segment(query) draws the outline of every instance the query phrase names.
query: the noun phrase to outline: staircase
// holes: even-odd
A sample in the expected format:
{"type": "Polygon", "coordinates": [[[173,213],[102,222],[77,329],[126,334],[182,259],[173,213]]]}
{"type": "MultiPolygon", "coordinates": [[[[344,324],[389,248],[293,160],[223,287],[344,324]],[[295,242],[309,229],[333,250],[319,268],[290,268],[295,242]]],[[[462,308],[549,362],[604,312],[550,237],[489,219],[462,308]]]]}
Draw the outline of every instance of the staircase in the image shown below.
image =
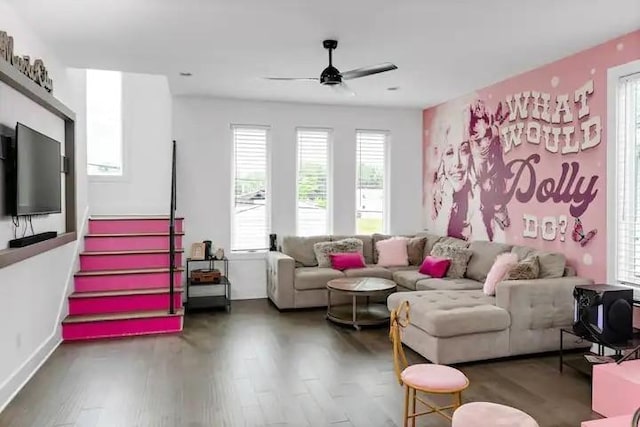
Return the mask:
{"type": "Polygon", "coordinates": [[[175,247],[174,258],[173,283],[181,283],[183,255],[182,243],[184,220],[180,218],[175,219],[174,245],[170,245],[170,217],[99,217],[89,219],[89,232],[85,237],[85,252],[80,254],[80,271],[76,273],[74,282],[75,290],[69,297],[69,314],[62,323],[63,339],[67,341],[180,332],[183,324],[182,288],[176,286],[171,293],[170,269],[171,249],[175,247]]]}

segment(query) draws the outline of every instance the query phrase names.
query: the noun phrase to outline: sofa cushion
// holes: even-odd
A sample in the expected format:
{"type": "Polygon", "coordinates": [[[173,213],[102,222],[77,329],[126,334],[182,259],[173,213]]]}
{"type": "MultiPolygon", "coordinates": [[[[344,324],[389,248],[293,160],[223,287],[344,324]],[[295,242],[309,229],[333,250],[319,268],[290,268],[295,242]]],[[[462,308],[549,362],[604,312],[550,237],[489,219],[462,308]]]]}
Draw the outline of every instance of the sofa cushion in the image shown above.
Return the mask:
{"type": "Polygon", "coordinates": [[[437,278],[421,279],[416,282],[416,290],[474,290],[483,288],[483,283],[471,279],[465,278],[458,279],[448,278],[437,278]]]}
{"type": "Polygon", "coordinates": [[[511,251],[512,253],[516,253],[518,256],[518,260],[522,260],[532,253],[535,252],[535,249],[525,246],[520,246],[516,245],[514,246],[513,246],[511,251]]]}
{"type": "Polygon", "coordinates": [[[431,254],[431,251],[434,245],[440,241],[443,237],[442,236],[424,232],[419,232],[421,233],[417,233],[415,237],[422,237],[426,239],[425,242],[424,250],[423,254],[423,258],[431,254]]]}
{"type": "Polygon", "coordinates": [[[431,254],[433,256],[443,258],[447,258],[451,260],[451,264],[448,269],[446,275],[447,277],[456,278],[463,278],[465,274],[470,257],[472,253],[469,249],[454,245],[449,245],[439,241],[434,247],[431,254]]]}
{"type": "Polygon", "coordinates": [[[441,237],[437,242],[437,243],[441,243],[448,246],[454,246],[458,247],[467,248],[469,244],[469,242],[468,241],[453,237],[449,236],[445,236],[447,237],[441,237]]]}
{"type": "Polygon", "coordinates": [[[393,273],[397,272],[398,271],[417,271],[419,270],[419,266],[414,266],[411,265],[407,266],[400,266],[390,267],[386,267],[386,269],[393,273]]]}
{"type": "Polygon", "coordinates": [[[295,269],[295,273],[294,288],[298,290],[325,289],[328,281],[333,279],[344,278],[345,274],[341,271],[330,268],[312,267],[301,267],[295,269]]]}
{"type": "Polygon", "coordinates": [[[540,270],[539,274],[539,278],[545,279],[546,278],[558,278],[563,277],[566,264],[566,258],[564,254],[554,252],[536,251],[535,254],[538,258],[540,270]]]}
{"type": "Polygon", "coordinates": [[[533,253],[524,259],[519,261],[513,266],[511,268],[504,279],[507,280],[530,280],[537,279],[540,274],[540,266],[538,257],[533,253]]]}
{"type": "Polygon", "coordinates": [[[512,245],[491,242],[487,241],[472,241],[468,248],[473,252],[467,266],[466,275],[468,278],[479,281],[484,282],[498,255],[504,253],[511,251],[512,245]]]}
{"type": "Polygon", "coordinates": [[[285,236],[282,241],[282,252],[287,255],[293,258],[298,266],[303,266],[310,267],[318,265],[313,246],[315,243],[329,241],[331,237],[327,236],[311,236],[307,237],[291,236],[285,236]]]}
{"type": "Polygon", "coordinates": [[[384,240],[389,239],[393,236],[389,235],[377,233],[374,233],[371,237],[372,238],[373,254],[372,262],[373,264],[377,264],[378,263],[378,259],[377,242],[384,240]]]}
{"type": "Polygon", "coordinates": [[[396,237],[376,242],[376,249],[378,253],[378,258],[377,265],[384,267],[399,266],[406,266],[410,265],[408,255],[408,238],[402,237],[396,237]]]}
{"type": "Polygon", "coordinates": [[[389,296],[387,300],[387,305],[390,310],[397,308],[402,301],[408,301],[410,306],[410,323],[420,329],[435,337],[450,337],[471,334],[506,330],[510,325],[510,316],[507,311],[495,306],[495,297],[485,296],[481,290],[473,290],[469,291],[423,291],[396,293],[389,296]]]}
{"type": "Polygon", "coordinates": [[[397,284],[406,288],[416,290],[416,283],[418,280],[431,278],[430,276],[422,274],[417,270],[404,270],[400,271],[397,271],[392,274],[392,278],[397,284]]]}
{"type": "Polygon", "coordinates": [[[348,269],[344,271],[345,275],[348,277],[371,277],[382,278],[392,280],[393,273],[389,269],[373,265],[370,265],[364,268],[352,269],[348,269]]]}
{"type": "Polygon", "coordinates": [[[365,264],[374,264],[373,251],[374,251],[373,244],[374,246],[372,235],[332,235],[329,240],[333,242],[337,241],[352,238],[354,238],[362,241],[363,245],[362,248],[362,252],[365,259],[365,264]]]}
{"type": "Polygon", "coordinates": [[[425,257],[424,254],[424,249],[426,242],[426,237],[414,237],[408,239],[407,244],[407,249],[409,264],[412,265],[421,265],[425,257]]]}
{"type": "Polygon", "coordinates": [[[320,242],[313,244],[314,251],[319,267],[330,268],[331,266],[330,254],[334,253],[363,252],[363,243],[360,239],[354,238],[346,238],[338,241],[320,242]]]}

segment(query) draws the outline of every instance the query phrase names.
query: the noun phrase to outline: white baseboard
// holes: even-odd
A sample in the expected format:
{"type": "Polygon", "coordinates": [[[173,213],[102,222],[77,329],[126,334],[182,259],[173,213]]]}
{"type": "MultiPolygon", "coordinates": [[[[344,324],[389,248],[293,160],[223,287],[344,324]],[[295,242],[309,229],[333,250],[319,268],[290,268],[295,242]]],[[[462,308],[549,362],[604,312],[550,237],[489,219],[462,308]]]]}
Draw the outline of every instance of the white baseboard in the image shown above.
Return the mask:
{"type": "Polygon", "coordinates": [[[62,341],[61,336],[61,322],[65,311],[67,299],[78,261],[80,252],[83,247],[83,243],[89,212],[88,206],[83,215],[83,222],[78,234],[71,260],[64,290],[59,303],[58,312],[52,332],[43,342],[0,386],[0,412],[2,412],[6,407],[33,376],[49,358],[62,341]]]}
{"type": "Polygon", "coordinates": [[[62,341],[59,328],[56,329],[7,380],[0,385],[0,414],[40,368],[46,362],[62,341]]]}

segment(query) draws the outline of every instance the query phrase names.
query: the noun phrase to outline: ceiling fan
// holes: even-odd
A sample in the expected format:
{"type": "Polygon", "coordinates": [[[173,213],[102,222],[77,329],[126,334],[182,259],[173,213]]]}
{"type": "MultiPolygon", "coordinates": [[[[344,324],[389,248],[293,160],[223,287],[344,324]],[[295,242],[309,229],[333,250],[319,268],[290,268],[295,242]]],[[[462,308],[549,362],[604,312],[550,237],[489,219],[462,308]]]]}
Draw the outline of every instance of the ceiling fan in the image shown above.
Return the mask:
{"type": "Polygon", "coordinates": [[[344,72],[341,72],[332,65],[332,54],[338,45],[338,40],[323,40],[323,47],[328,50],[329,56],[329,66],[323,70],[319,78],[304,78],[282,77],[266,77],[264,79],[278,81],[314,81],[326,86],[329,86],[346,94],[355,95],[342,80],[349,80],[363,77],[397,69],[397,66],[388,62],[372,66],[360,68],[344,72]]]}

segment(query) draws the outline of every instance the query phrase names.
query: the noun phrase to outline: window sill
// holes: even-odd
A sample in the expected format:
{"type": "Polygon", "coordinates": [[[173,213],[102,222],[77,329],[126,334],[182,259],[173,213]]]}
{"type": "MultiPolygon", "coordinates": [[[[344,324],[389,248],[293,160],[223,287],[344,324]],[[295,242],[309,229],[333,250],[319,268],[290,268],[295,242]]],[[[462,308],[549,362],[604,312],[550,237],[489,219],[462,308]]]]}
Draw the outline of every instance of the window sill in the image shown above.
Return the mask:
{"type": "Polygon", "coordinates": [[[228,256],[229,260],[231,261],[258,260],[262,260],[266,259],[268,250],[257,250],[255,251],[232,251],[228,256]]]}

